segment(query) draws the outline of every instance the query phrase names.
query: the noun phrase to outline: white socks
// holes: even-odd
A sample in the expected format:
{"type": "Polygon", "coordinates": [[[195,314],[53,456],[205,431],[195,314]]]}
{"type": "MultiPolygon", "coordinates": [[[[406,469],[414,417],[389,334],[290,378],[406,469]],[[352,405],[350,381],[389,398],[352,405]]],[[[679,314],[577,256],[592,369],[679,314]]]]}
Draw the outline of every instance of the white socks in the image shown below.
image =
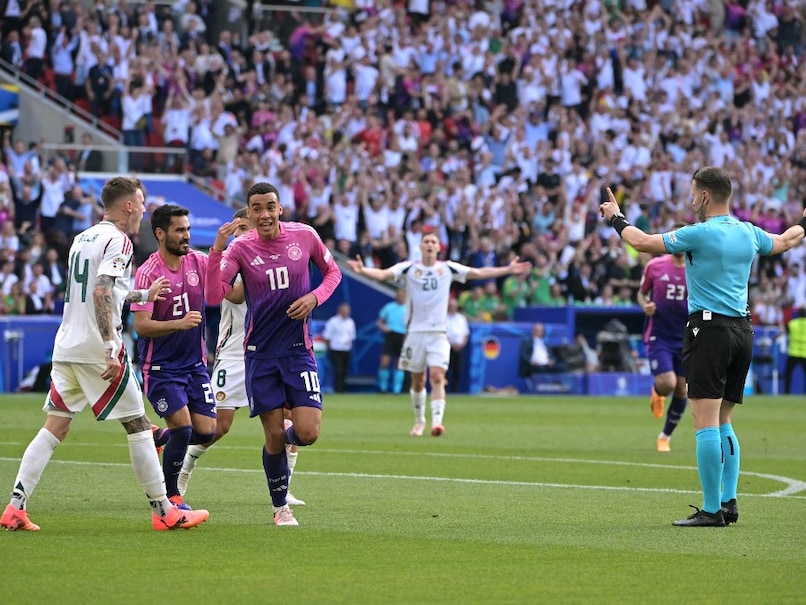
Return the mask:
{"type": "Polygon", "coordinates": [[[43,427],[29,444],[23,455],[13,489],[11,503],[17,509],[24,510],[27,504],[27,500],[31,495],[40,481],[43,472],[60,442],[58,438],[49,431],[43,427]]]}
{"type": "Polygon", "coordinates": [[[187,452],[182,465],[182,470],[189,473],[194,470],[199,457],[200,457],[207,452],[209,448],[201,445],[189,445],[187,452]]]}
{"type": "Polygon", "coordinates": [[[425,390],[417,392],[410,390],[410,394],[415,417],[415,422],[425,424],[426,398],[426,392],[425,390]]]}
{"type": "Polygon", "coordinates": [[[440,400],[431,400],[432,426],[441,426],[443,423],[443,418],[446,405],[446,401],[444,399],[440,400]]]}
{"type": "Polygon", "coordinates": [[[157,453],[154,446],[154,442],[151,429],[127,435],[129,449],[132,466],[136,476],[150,503],[153,512],[163,518],[172,506],[167,498],[164,477],[157,453]]]}

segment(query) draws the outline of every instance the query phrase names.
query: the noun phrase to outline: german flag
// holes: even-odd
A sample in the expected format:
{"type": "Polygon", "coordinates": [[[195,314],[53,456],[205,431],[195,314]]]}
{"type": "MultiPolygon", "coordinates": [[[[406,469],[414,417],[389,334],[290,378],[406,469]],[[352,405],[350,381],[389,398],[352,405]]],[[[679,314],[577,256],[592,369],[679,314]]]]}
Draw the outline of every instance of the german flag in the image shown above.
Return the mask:
{"type": "Polygon", "coordinates": [[[494,360],[498,358],[500,354],[501,350],[501,345],[499,340],[495,336],[490,336],[484,340],[482,345],[485,358],[489,360],[494,360]]]}

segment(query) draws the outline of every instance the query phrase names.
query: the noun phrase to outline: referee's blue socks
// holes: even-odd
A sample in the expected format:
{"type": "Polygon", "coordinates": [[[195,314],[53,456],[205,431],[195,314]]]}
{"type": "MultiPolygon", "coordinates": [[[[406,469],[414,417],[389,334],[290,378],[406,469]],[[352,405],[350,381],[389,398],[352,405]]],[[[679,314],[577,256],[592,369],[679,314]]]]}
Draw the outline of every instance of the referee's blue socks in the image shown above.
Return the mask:
{"type": "Polygon", "coordinates": [[[720,485],[722,478],[722,447],[719,429],[715,427],[707,427],[696,431],[696,452],[698,469],[703,495],[703,511],[713,514],[721,509],[721,490],[720,485]]]}
{"type": "Polygon", "coordinates": [[[721,502],[727,502],[736,498],[740,466],[740,449],[738,440],[730,423],[726,423],[719,426],[724,463],[724,467],[722,473],[722,489],[721,502]]]}
{"type": "Polygon", "coordinates": [[[389,389],[389,385],[390,371],[388,368],[378,368],[378,380],[379,388],[380,392],[386,393],[389,389]]]}

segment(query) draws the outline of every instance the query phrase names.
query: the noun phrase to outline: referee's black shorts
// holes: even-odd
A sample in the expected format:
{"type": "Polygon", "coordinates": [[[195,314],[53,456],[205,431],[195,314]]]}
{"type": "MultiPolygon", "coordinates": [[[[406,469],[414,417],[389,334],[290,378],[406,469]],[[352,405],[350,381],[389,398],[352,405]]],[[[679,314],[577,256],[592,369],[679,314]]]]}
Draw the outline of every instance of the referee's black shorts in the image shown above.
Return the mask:
{"type": "Polygon", "coordinates": [[[741,317],[732,317],[706,312],[697,312],[690,315],[684,335],[683,346],[683,369],[688,387],[688,397],[695,399],[723,399],[735,403],[742,403],[746,378],[749,370],[752,358],[753,332],[749,318],[741,317]]]}
{"type": "Polygon", "coordinates": [[[405,334],[391,331],[386,333],[383,346],[382,353],[384,355],[395,358],[399,356],[405,341],[405,334]]]}

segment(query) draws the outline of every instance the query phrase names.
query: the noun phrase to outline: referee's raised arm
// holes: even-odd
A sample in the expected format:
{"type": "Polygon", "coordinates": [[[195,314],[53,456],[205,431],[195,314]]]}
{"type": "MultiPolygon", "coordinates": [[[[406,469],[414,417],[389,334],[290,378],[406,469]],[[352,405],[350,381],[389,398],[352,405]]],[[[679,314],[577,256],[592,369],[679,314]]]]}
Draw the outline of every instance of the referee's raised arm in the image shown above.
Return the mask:
{"type": "Polygon", "coordinates": [[[661,234],[646,234],[640,229],[630,224],[621,212],[612,190],[608,187],[606,189],[608,200],[602,202],[599,208],[600,213],[606,222],[616,230],[620,237],[638,251],[656,254],[663,254],[668,253],[661,234]]]}
{"type": "Polygon", "coordinates": [[[607,198],[599,207],[602,216],[624,240],[641,252],[686,254],[686,284],[689,316],[683,337],[682,361],[696,437],[696,456],[703,496],[702,508],[686,519],[674,521],[674,526],[693,527],[721,527],[738,521],[737,490],[739,475],[740,446],[732,424],[734,407],[743,402],[744,388],[753,354],[753,332],[748,310],[748,284],[756,255],[779,254],[799,244],[806,235],[806,210],[798,223],[781,234],[772,234],[749,222],[741,221],[730,214],[732,187],[730,176],[725,170],[710,165],[694,171],[690,191],[690,205],[700,222],[664,234],[650,235],[631,225],[620,211],[612,191],[607,189],[607,198]]]}

